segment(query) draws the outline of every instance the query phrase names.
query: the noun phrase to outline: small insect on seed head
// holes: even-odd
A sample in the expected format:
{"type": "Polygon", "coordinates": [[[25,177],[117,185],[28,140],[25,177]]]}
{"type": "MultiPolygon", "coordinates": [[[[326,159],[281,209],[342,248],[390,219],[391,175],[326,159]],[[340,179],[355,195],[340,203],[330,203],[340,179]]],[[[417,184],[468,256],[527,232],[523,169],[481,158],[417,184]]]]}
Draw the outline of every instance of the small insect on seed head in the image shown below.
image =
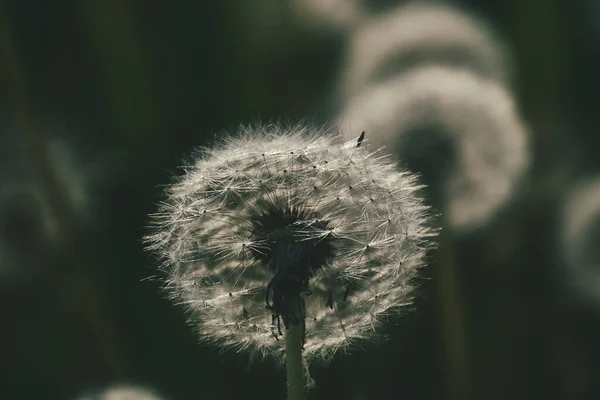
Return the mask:
{"type": "Polygon", "coordinates": [[[152,219],[153,233],[146,237],[149,248],[161,256],[166,277],[166,287],[173,299],[184,305],[201,338],[229,348],[256,350],[265,355],[282,355],[283,341],[277,340],[285,327],[300,325],[304,333],[304,356],[309,357],[327,357],[357,340],[370,337],[383,317],[409,303],[415,274],[436,231],[431,229],[428,208],[416,194],[419,188],[413,174],[397,171],[394,163],[370,151],[363,141],[365,134],[345,143],[338,131],[302,127],[269,126],[242,128],[236,137],[225,139],[222,144],[202,152],[196,162],[167,192],[168,199],[152,219]]]}

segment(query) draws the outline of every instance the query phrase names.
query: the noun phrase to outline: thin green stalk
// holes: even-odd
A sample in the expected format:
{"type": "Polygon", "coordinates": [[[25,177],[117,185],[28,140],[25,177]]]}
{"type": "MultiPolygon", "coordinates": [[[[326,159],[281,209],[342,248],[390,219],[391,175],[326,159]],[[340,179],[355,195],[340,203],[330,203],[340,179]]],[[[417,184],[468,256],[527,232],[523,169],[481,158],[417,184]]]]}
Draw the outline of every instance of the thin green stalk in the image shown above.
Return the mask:
{"type": "Polygon", "coordinates": [[[287,380],[288,400],[306,400],[306,396],[304,390],[305,382],[302,358],[302,325],[291,325],[286,329],[285,336],[286,368],[287,372],[287,380]]]}
{"type": "Polygon", "coordinates": [[[458,269],[453,251],[453,244],[446,232],[440,235],[440,247],[438,251],[438,266],[437,276],[441,332],[444,349],[447,399],[458,400],[469,400],[468,364],[467,355],[465,306],[458,269]]]}

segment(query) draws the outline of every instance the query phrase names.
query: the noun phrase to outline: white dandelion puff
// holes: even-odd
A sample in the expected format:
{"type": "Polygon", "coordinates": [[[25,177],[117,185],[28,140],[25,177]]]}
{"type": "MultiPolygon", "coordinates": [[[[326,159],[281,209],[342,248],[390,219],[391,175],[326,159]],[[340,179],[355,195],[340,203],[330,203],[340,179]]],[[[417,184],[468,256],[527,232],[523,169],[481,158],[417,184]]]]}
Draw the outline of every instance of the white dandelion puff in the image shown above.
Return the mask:
{"type": "Polygon", "coordinates": [[[460,67],[472,70],[476,74],[498,82],[507,82],[509,66],[507,51],[485,22],[462,11],[446,5],[423,3],[412,3],[371,18],[362,24],[351,39],[341,89],[344,96],[352,95],[363,90],[364,87],[403,73],[416,66],[428,65],[440,65],[460,67]]]}
{"type": "Polygon", "coordinates": [[[350,29],[364,17],[366,11],[362,0],[288,0],[293,14],[297,18],[305,23],[306,25],[345,31],[350,29]]]}
{"type": "Polygon", "coordinates": [[[424,66],[385,82],[372,86],[360,94],[349,99],[339,118],[339,124],[346,129],[368,130],[370,143],[375,147],[385,146],[385,150],[407,164],[411,170],[422,174],[425,181],[445,205],[443,209],[452,229],[468,230],[479,226],[493,215],[515,190],[529,163],[529,155],[526,129],[515,108],[511,95],[501,85],[482,78],[466,70],[436,66],[424,66]]]}
{"type": "Polygon", "coordinates": [[[153,390],[148,388],[129,385],[116,385],[97,392],[87,394],[78,398],[78,400],[163,400],[164,398],[160,396],[153,390]]]}
{"type": "Polygon", "coordinates": [[[153,233],[146,237],[149,248],[162,257],[168,293],[188,310],[191,322],[202,339],[228,348],[256,351],[263,355],[283,355],[282,330],[290,325],[302,326],[304,341],[303,355],[306,359],[327,358],[357,341],[372,337],[385,317],[410,303],[417,269],[421,266],[436,230],[431,228],[428,208],[416,194],[420,187],[411,173],[397,171],[395,164],[355,140],[345,142],[337,132],[330,130],[268,125],[254,128],[242,128],[237,137],[226,139],[217,147],[202,150],[180,179],[167,189],[167,199],[153,218],[153,233]]]}
{"type": "Polygon", "coordinates": [[[584,179],[574,185],[567,195],[563,208],[561,236],[564,263],[568,268],[567,272],[571,285],[580,293],[581,297],[589,301],[600,302],[600,249],[598,245],[600,241],[600,177],[592,179],[584,179]]]}

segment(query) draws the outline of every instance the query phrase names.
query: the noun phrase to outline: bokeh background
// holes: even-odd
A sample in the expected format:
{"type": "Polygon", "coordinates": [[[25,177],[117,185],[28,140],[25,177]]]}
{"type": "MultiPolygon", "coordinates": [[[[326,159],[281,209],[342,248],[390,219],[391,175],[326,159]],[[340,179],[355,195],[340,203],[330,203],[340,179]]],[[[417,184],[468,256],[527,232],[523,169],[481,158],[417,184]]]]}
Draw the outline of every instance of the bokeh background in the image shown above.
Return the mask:
{"type": "MultiPolygon", "coordinates": [[[[142,241],[148,218],[162,198],[163,188],[194,147],[209,143],[224,132],[234,131],[243,122],[305,119],[319,124],[335,118],[335,95],[351,28],[342,21],[349,5],[336,5],[328,18],[300,12],[291,0],[236,0],[192,2],[149,0],[80,1],[9,0],[0,2],[0,399],[72,399],[114,384],[137,384],[154,389],[167,399],[280,399],[285,397],[285,370],[271,361],[260,361],[200,344],[186,323],[183,311],[164,298],[155,260],[144,251],[142,241]]],[[[473,233],[453,241],[452,249],[460,274],[468,363],[469,397],[476,399],[600,399],[600,306],[579,296],[567,283],[569,272],[561,252],[561,213],[564,197],[573,181],[600,173],[600,118],[598,97],[600,62],[600,7],[597,0],[467,0],[450,2],[487,21],[511,51],[515,78],[511,90],[530,129],[532,158],[527,185],[501,214],[473,233]]],[[[447,399],[442,347],[436,328],[434,287],[426,278],[414,311],[389,328],[390,340],[312,367],[314,399],[447,399]]],[[[384,12],[403,3],[388,0],[361,1],[364,12],[384,12]]]]}

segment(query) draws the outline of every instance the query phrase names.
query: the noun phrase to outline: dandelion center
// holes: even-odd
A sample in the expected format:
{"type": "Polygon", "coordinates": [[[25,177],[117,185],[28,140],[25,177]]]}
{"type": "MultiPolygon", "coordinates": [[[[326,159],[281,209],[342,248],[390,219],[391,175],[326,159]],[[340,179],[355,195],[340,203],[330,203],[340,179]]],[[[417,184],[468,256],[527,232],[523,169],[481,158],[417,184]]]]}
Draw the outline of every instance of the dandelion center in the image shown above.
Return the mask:
{"type": "Polygon", "coordinates": [[[283,208],[271,205],[267,210],[259,215],[252,217],[252,223],[254,227],[252,238],[255,244],[252,251],[254,257],[273,273],[273,277],[266,287],[265,294],[266,309],[271,310],[273,318],[277,323],[278,331],[281,336],[280,318],[287,329],[290,324],[304,326],[306,311],[302,293],[310,294],[308,282],[315,272],[324,266],[332,256],[333,250],[333,239],[328,231],[328,222],[312,218],[304,212],[297,208],[283,208]]]}

